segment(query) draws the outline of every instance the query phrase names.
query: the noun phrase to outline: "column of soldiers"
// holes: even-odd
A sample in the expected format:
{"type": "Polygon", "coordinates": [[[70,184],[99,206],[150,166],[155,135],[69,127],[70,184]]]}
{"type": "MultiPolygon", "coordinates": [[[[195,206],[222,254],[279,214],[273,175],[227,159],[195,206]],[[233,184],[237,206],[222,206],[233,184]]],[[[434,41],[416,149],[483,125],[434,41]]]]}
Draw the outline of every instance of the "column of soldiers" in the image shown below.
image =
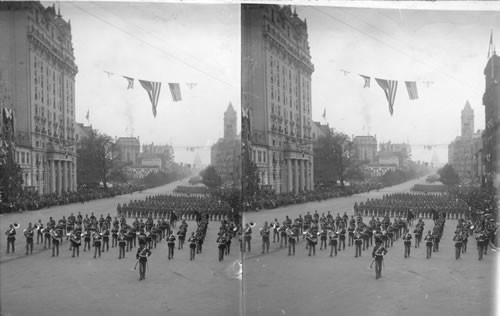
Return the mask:
{"type": "MultiPolygon", "coordinates": [[[[182,210],[173,210],[168,219],[165,215],[154,220],[151,212],[147,218],[137,218],[132,222],[128,222],[124,215],[112,218],[109,213],[105,218],[102,214],[98,219],[93,213],[82,215],[80,211],[76,217],[73,213],[67,218],[64,216],[57,221],[51,217],[47,223],[43,224],[41,218],[33,226],[30,222],[24,232],[26,240],[26,255],[32,254],[34,241],[45,249],[52,247],[52,256],[59,256],[59,249],[64,240],[69,240],[69,249],[72,253],[72,257],[79,256],[82,243],[84,252],[93,250],[94,259],[100,258],[103,252],[109,252],[109,242],[111,238],[111,248],[118,248],[118,259],[126,258],[126,253],[132,251],[137,245],[137,240],[141,249],[136,256],[140,264],[141,279],[145,278],[143,266],[145,255],[149,256],[146,251],[144,255],[142,250],[146,247],[150,251],[165,238],[169,249],[169,260],[174,258],[175,239],[178,239],[177,246],[178,250],[182,250],[185,238],[189,236],[190,260],[194,260],[197,253],[201,255],[211,213],[202,211],[192,218],[196,221],[196,227],[188,236],[188,224],[186,219],[182,219],[177,224],[177,219],[171,215],[177,213],[182,214],[182,210]],[[174,247],[169,246],[173,237],[174,247]]],[[[216,241],[218,248],[224,250],[218,260],[223,260],[223,256],[230,253],[231,240],[241,231],[240,226],[235,221],[222,219],[219,235],[216,241]]],[[[16,231],[21,228],[19,224],[13,223],[5,233],[8,242],[7,253],[15,252],[16,231]]],[[[224,217],[237,218],[230,212],[221,212],[214,210],[212,214],[225,214],[224,217]]]]}
{"type": "Polygon", "coordinates": [[[207,214],[209,220],[218,221],[225,219],[231,220],[233,213],[230,207],[227,203],[208,196],[191,196],[175,194],[173,195],[163,195],[148,196],[145,200],[132,200],[127,204],[122,205],[118,204],[117,208],[118,216],[122,216],[130,218],[139,217],[152,217],[153,219],[164,218],[168,218],[172,224],[182,219],[189,220],[195,220],[200,221],[202,213],[207,214]]]}
{"type": "Polygon", "coordinates": [[[466,217],[469,211],[467,203],[453,195],[437,195],[418,193],[396,193],[392,194],[384,195],[382,199],[368,199],[364,202],[354,204],[354,211],[356,215],[365,216],[374,216],[378,217],[387,216],[394,217],[410,215],[414,218],[428,218],[437,219],[438,215],[445,213],[446,217],[450,219],[456,219],[466,217]],[[407,212],[411,209],[411,213],[407,212]]]}
{"type": "MultiPolygon", "coordinates": [[[[288,255],[295,255],[295,245],[305,239],[308,256],[315,256],[318,238],[320,242],[320,250],[327,249],[327,241],[330,248],[329,257],[337,256],[339,251],[345,251],[345,239],[348,239],[348,248],[352,245],[355,249],[354,258],[361,257],[363,250],[368,250],[375,240],[376,248],[372,254],[377,269],[381,260],[378,256],[384,255],[389,248],[393,247],[395,241],[399,239],[403,240],[405,258],[410,258],[412,243],[415,239],[414,247],[419,248],[423,236],[427,249],[427,259],[431,258],[433,252],[439,252],[439,246],[442,238],[446,220],[446,213],[438,214],[434,221],[434,227],[424,236],[424,221],[420,217],[413,230],[414,238],[410,231],[413,221],[409,221],[398,216],[391,221],[390,216],[385,216],[381,219],[372,216],[368,223],[363,222],[362,216],[348,218],[346,213],[342,216],[338,213],[334,219],[330,211],[320,216],[316,210],[313,215],[309,212],[305,215],[300,214],[293,220],[287,216],[281,224],[276,217],[270,225],[267,220],[259,230],[262,242],[262,253],[268,253],[272,235],[272,243],[279,244],[278,248],[288,247],[288,255]]],[[[489,241],[496,233],[496,226],[492,220],[476,225],[459,218],[456,233],[453,239],[457,250],[456,258],[460,258],[460,253],[465,253],[467,248],[467,238],[473,234],[477,241],[479,260],[482,260],[482,255],[486,253],[489,241]]],[[[244,237],[243,252],[251,252],[252,227],[256,227],[256,223],[247,223],[243,231],[244,237]]],[[[381,272],[377,270],[377,279],[381,272]]]]}

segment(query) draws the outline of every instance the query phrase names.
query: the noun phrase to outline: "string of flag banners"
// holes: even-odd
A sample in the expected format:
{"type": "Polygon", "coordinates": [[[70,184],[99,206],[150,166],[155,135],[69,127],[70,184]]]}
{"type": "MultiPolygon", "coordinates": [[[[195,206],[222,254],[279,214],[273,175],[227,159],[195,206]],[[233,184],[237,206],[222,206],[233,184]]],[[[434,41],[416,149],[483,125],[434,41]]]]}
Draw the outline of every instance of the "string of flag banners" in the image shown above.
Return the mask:
{"type": "MultiPolygon", "coordinates": [[[[122,75],[118,75],[125,79],[127,83],[127,89],[134,89],[134,84],[137,79],[140,84],[146,91],[149,97],[152,107],[153,116],[156,117],[157,111],[157,106],[161,89],[162,82],[143,80],[138,79],[128,76],[122,75]]],[[[173,102],[178,102],[182,100],[181,83],[168,83],[169,89],[170,90],[173,102]]],[[[197,86],[197,83],[193,82],[186,82],[186,86],[191,90],[197,86]]],[[[108,71],[104,71],[109,78],[116,74],[108,71]]]]}
{"type": "MultiPolygon", "coordinates": [[[[398,80],[394,80],[384,79],[373,77],[368,76],[361,74],[355,74],[360,76],[364,80],[364,84],[363,88],[370,88],[371,79],[374,78],[378,85],[381,87],[385,94],[387,99],[391,116],[393,115],[395,98],[397,90],[398,84],[398,80]]],[[[417,81],[404,81],[408,94],[410,100],[418,99],[417,81]]],[[[339,70],[346,76],[353,73],[352,72],[342,69],[339,70]]],[[[422,81],[428,88],[434,83],[431,81],[422,81]]]]}

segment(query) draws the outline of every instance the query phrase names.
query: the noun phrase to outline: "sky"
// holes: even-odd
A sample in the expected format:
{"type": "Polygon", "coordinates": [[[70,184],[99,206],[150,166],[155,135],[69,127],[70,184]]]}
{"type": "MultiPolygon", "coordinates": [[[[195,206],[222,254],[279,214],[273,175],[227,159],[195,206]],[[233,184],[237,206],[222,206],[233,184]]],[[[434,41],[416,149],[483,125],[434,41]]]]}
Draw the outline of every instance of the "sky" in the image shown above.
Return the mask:
{"type": "Polygon", "coordinates": [[[326,121],[332,127],[349,135],[376,135],[378,142],[409,142],[412,146],[413,160],[430,161],[435,150],[441,164],[447,162],[447,146],[460,132],[460,121],[461,111],[468,99],[475,115],[475,130],[484,129],[484,107],[482,103],[485,79],[483,72],[486,65],[491,30],[500,50],[500,11],[454,11],[410,10],[296,6],[299,17],[307,19],[310,50],[315,70],[312,76],[312,90],[313,120],[326,123],[322,116],[326,108],[326,121]],[[389,112],[385,94],[372,77],[398,81],[393,117],[389,112]],[[417,81],[419,99],[410,101],[404,81],[417,81]],[[371,77],[370,88],[363,88],[364,82],[358,73],[371,77]],[[433,146],[431,150],[426,150],[423,146],[433,146]],[[345,75],[341,70],[348,70],[350,74],[345,75]],[[423,82],[433,82],[429,87],[423,82]]]}
{"type": "MultiPolygon", "coordinates": [[[[203,164],[210,164],[210,148],[223,134],[223,114],[230,101],[238,114],[240,110],[240,18],[239,5],[219,5],[151,3],[132,2],[124,3],[88,2],[61,2],[60,7],[63,19],[71,21],[73,44],[76,63],[79,69],[76,79],[76,121],[93,127],[112,137],[132,136],[139,137],[141,144],[173,144],[176,162],[192,163],[198,152],[203,164]],[[127,81],[122,76],[151,81],[163,82],[160,92],[156,119],[152,113],[152,106],[148,95],[136,79],[133,89],[127,89],[127,81]],[[181,84],[182,101],[174,103],[168,86],[169,82],[181,84]],[[185,83],[197,83],[191,90],[185,83]],[[188,151],[186,147],[198,147],[193,151],[188,151]],[[85,120],[88,111],[90,120],[85,120]],[[108,76],[105,71],[115,74],[108,76]]],[[[43,2],[44,7],[54,2],[43,2]]]]}

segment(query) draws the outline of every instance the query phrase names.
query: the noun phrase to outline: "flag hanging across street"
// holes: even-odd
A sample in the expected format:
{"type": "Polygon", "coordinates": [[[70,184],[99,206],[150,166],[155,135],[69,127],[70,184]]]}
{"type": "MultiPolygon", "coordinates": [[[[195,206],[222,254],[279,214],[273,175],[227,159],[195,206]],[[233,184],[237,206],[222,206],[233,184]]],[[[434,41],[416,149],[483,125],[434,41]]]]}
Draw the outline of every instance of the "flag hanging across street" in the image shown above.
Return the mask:
{"type": "Polygon", "coordinates": [[[152,111],[155,118],[156,116],[156,110],[160,92],[161,88],[161,82],[156,82],[139,80],[139,81],[142,86],[147,92],[149,96],[150,100],[152,104],[152,111]]]}
{"type": "Polygon", "coordinates": [[[128,84],[127,89],[133,89],[134,83],[134,79],[126,76],[122,76],[127,80],[128,84]]]}
{"type": "Polygon", "coordinates": [[[190,90],[191,89],[192,89],[197,86],[197,83],[186,83],[186,84],[190,90]]]}
{"type": "Polygon", "coordinates": [[[375,79],[379,86],[383,89],[387,99],[389,106],[389,111],[392,117],[393,113],[393,109],[397,88],[398,82],[394,80],[388,80],[376,78],[375,79]]]}
{"type": "Polygon", "coordinates": [[[419,99],[418,98],[418,96],[417,85],[415,81],[405,81],[405,83],[408,93],[410,101],[411,100],[419,99]]]}
{"type": "Polygon", "coordinates": [[[370,77],[362,75],[360,75],[364,80],[364,88],[370,88],[370,77]]]}
{"type": "Polygon", "coordinates": [[[180,87],[179,83],[168,83],[171,93],[173,101],[175,102],[180,101],[182,100],[180,87]]]}

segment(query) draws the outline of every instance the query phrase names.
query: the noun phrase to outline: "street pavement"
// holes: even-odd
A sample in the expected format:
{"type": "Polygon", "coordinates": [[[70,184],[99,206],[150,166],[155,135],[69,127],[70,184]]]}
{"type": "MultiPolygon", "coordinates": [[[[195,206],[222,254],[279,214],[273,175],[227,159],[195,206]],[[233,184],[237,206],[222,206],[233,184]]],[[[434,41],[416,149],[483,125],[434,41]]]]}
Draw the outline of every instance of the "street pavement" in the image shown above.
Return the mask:
{"type": "MultiPolygon", "coordinates": [[[[330,210],[334,217],[338,214],[353,215],[353,204],[390,193],[407,191],[416,183],[421,183],[423,178],[396,186],[352,196],[244,214],[244,222],[256,222],[252,237],[252,253],[244,253],[243,288],[245,315],[416,315],[494,315],[493,306],[495,295],[495,269],[497,254],[490,249],[482,261],[478,261],[475,238],[469,238],[467,253],[455,260],[455,251],[452,237],[458,220],[447,220],[439,252],[433,253],[431,259],[426,259],[425,244],[416,249],[412,241],[411,256],[405,260],[403,241],[399,239],[385,256],[381,279],[376,280],[374,268],[370,270],[372,246],[360,256],[356,259],[354,247],[347,247],[335,257],[329,257],[330,250],[319,250],[319,242],[316,248],[316,256],[308,256],[304,240],[297,244],[295,256],[288,256],[288,249],[280,248],[278,243],[271,243],[269,254],[261,254],[261,239],[259,231],[265,221],[272,222],[276,217],[281,224],[287,214],[293,220],[301,213],[305,215],[308,210],[312,215],[316,209],[320,215],[330,210]]],[[[424,220],[426,232],[434,226],[431,220],[424,220]]],[[[364,218],[365,223],[370,219],[364,218]]]]}
{"type": "MultiPolygon", "coordinates": [[[[175,251],[175,260],[167,260],[167,246],[165,240],[158,244],[148,261],[148,269],[145,280],[139,281],[138,267],[134,272],[136,248],[126,254],[126,258],[118,261],[118,248],[111,248],[99,258],[93,259],[93,250],[85,252],[80,246],[80,257],[72,258],[69,250],[69,241],[65,241],[60,247],[60,257],[52,257],[52,251],[35,244],[33,255],[25,256],[25,239],[22,232],[29,222],[35,223],[40,218],[45,225],[50,216],[57,220],[72,213],[76,215],[79,211],[83,214],[93,212],[98,218],[101,214],[115,216],[117,204],[127,203],[132,199],[143,199],[148,195],[171,192],[176,186],[188,182],[184,181],[131,194],[79,204],[65,205],[37,211],[2,215],[0,227],[4,233],[10,224],[16,222],[22,226],[17,230],[16,245],[16,255],[6,254],[6,236],[0,238],[0,301],[1,315],[122,315],[240,315],[241,281],[236,278],[238,264],[234,264],[240,257],[238,250],[237,240],[233,240],[232,251],[222,262],[218,261],[217,235],[220,223],[211,221],[208,226],[207,234],[202,253],[197,255],[194,261],[189,261],[189,247],[185,245],[184,249],[175,251]]],[[[195,229],[196,223],[188,220],[188,234],[195,229]]]]}

